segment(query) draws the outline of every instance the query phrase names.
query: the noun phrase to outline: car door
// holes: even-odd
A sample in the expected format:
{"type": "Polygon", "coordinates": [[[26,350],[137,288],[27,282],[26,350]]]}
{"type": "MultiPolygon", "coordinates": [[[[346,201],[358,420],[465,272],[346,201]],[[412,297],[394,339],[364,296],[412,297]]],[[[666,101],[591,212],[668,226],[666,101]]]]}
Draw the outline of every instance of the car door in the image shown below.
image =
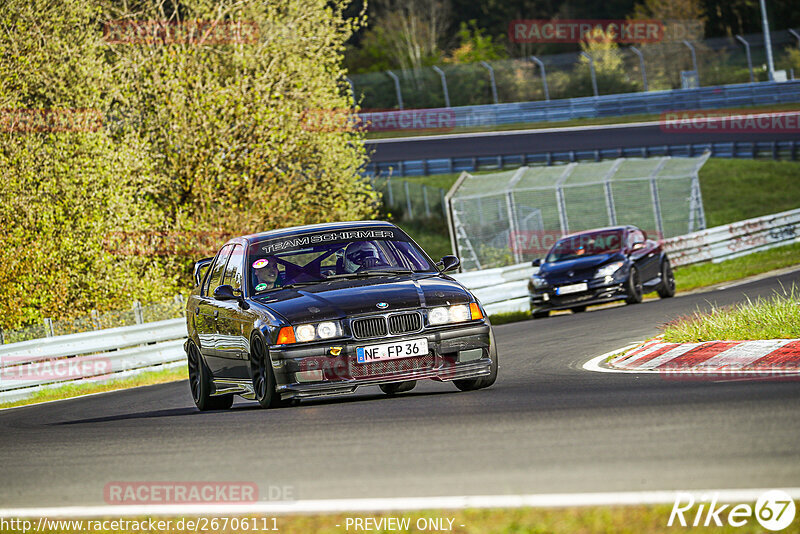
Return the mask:
{"type": "Polygon", "coordinates": [[[640,279],[643,284],[658,276],[659,272],[658,257],[657,251],[658,245],[654,242],[646,239],[645,233],[638,229],[631,229],[629,233],[630,255],[640,274],[640,279]]]}
{"type": "MultiPolygon", "coordinates": [[[[248,337],[250,330],[248,325],[253,323],[249,312],[241,307],[239,300],[217,301],[219,313],[217,320],[217,327],[216,358],[218,370],[218,376],[228,378],[248,379],[249,375],[247,364],[247,355],[249,351],[249,341],[248,337]]],[[[244,259],[245,259],[244,248],[241,244],[235,244],[224,271],[223,277],[220,285],[230,285],[235,291],[241,292],[243,287],[244,259]]]]}
{"type": "Polygon", "coordinates": [[[217,342],[218,333],[217,320],[219,313],[219,301],[213,298],[213,292],[219,284],[224,272],[224,269],[233,247],[232,245],[226,245],[218,253],[206,277],[199,301],[195,308],[196,322],[198,326],[198,334],[200,341],[200,351],[213,374],[218,367],[217,360],[217,342]]]}

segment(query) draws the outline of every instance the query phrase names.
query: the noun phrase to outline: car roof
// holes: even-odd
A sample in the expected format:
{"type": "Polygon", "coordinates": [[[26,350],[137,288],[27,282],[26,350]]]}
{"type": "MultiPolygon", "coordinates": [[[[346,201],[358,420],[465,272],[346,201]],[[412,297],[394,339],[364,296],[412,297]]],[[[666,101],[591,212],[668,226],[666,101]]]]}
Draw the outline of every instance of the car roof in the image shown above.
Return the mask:
{"type": "Polygon", "coordinates": [[[354,221],[323,223],[308,225],[284,228],[253,234],[243,236],[236,239],[243,239],[249,243],[252,243],[267,239],[277,238],[321,231],[334,231],[358,228],[387,228],[398,229],[394,224],[384,221],[369,220],[371,221],[354,221]]]}
{"type": "Polygon", "coordinates": [[[622,231],[626,230],[637,229],[635,226],[629,225],[622,225],[616,226],[603,227],[580,231],[568,234],[559,239],[564,239],[591,233],[607,231],[622,231]]]}

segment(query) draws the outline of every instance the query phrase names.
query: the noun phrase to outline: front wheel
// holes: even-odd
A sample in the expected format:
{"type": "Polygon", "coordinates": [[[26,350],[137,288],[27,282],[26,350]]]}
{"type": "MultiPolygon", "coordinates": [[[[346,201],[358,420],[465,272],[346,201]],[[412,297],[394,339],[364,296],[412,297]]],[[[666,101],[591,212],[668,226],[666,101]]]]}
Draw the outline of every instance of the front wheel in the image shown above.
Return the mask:
{"type": "Polygon", "coordinates": [[[490,374],[485,376],[471,379],[455,380],[454,383],[457,388],[462,391],[470,391],[489,387],[494,384],[497,378],[498,370],[498,360],[496,344],[493,333],[493,331],[490,331],[490,355],[491,359],[490,374]]]}
{"type": "Polygon", "coordinates": [[[211,374],[204,361],[197,346],[193,342],[189,342],[188,352],[187,355],[190,387],[193,399],[199,411],[218,410],[229,409],[233,403],[233,394],[228,395],[212,396],[213,388],[213,384],[211,378],[211,374]]]}
{"type": "Polygon", "coordinates": [[[657,291],[660,298],[670,298],[675,295],[676,289],[674,275],[669,260],[665,258],[661,267],[661,276],[662,282],[657,291]]]}
{"type": "Polygon", "coordinates": [[[639,273],[637,269],[633,267],[628,278],[626,285],[627,296],[626,301],[627,304],[637,304],[642,302],[643,298],[643,289],[639,273]]]}
{"type": "Polygon", "coordinates": [[[272,408],[284,405],[280,399],[280,395],[275,391],[276,383],[266,344],[260,335],[255,335],[251,342],[251,352],[250,357],[251,363],[252,379],[255,398],[263,408],[272,408]]]}
{"type": "Polygon", "coordinates": [[[540,311],[536,312],[531,312],[532,319],[540,319],[545,318],[549,316],[549,311],[540,311]]]}
{"type": "Polygon", "coordinates": [[[571,311],[574,313],[582,313],[586,311],[587,307],[586,305],[581,305],[583,306],[579,306],[571,308],[571,311]]]}

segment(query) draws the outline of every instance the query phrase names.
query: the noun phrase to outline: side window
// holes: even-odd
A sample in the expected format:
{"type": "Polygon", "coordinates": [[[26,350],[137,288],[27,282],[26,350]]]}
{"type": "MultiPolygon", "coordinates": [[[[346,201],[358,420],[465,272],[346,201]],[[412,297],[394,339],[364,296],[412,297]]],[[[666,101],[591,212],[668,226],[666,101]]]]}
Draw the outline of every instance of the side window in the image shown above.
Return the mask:
{"type": "Polygon", "coordinates": [[[219,252],[210,270],[206,280],[206,284],[204,288],[203,295],[212,295],[214,290],[219,285],[220,279],[232,248],[232,245],[226,245],[219,252]]]}
{"type": "Polygon", "coordinates": [[[243,268],[244,250],[242,245],[235,245],[225,268],[224,276],[222,284],[226,284],[231,285],[233,289],[241,289],[243,277],[243,268]]]}

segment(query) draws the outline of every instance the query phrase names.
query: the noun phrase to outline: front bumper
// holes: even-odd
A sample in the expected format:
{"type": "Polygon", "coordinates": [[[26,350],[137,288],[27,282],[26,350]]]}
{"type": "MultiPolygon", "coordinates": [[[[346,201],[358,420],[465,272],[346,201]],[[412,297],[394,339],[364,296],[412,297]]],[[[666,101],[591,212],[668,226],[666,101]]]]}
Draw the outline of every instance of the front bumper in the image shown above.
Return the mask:
{"type": "Polygon", "coordinates": [[[485,376],[491,373],[491,358],[490,325],[482,323],[447,327],[385,338],[368,340],[346,340],[300,346],[273,346],[270,351],[276,382],[276,390],[283,399],[321,397],[355,392],[358,387],[425,379],[447,381],[485,376]],[[417,357],[362,364],[355,363],[356,348],[368,345],[427,338],[429,350],[428,354],[417,357]],[[306,371],[321,371],[324,379],[312,381],[298,380],[298,374],[306,371]],[[378,362],[382,365],[369,368],[378,362]]]}
{"type": "Polygon", "coordinates": [[[613,284],[590,287],[587,291],[563,295],[556,295],[555,288],[545,288],[529,293],[530,307],[532,312],[541,311],[569,309],[574,307],[612,302],[626,298],[627,295],[624,282],[613,283],[613,284]]]}

